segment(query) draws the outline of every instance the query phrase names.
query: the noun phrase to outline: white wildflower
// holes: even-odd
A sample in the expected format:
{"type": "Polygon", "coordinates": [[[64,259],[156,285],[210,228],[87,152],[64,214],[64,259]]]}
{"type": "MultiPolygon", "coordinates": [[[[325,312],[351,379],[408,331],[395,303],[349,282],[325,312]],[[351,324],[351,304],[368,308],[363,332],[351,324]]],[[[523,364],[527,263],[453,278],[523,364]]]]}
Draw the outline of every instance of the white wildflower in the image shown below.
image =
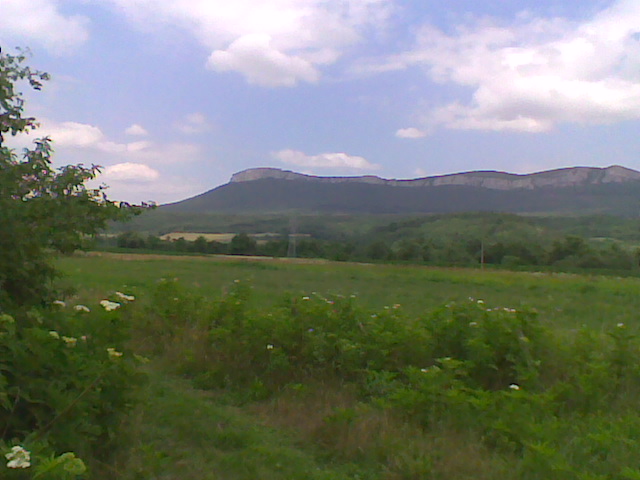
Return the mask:
{"type": "Polygon", "coordinates": [[[62,339],[68,347],[75,347],[77,343],[77,339],[75,337],[71,337],[63,336],[62,339]]]}
{"type": "Polygon", "coordinates": [[[618,323],[617,326],[619,328],[624,328],[625,326],[625,324],[623,323],[618,323]]]}
{"type": "Polygon", "coordinates": [[[477,299],[477,304],[480,304],[481,305],[485,303],[483,300],[479,299],[478,301],[477,299]]]}
{"type": "Polygon", "coordinates": [[[520,390],[520,386],[516,384],[512,384],[508,386],[510,387],[509,388],[513,390],[520,390]]]}
{"type": "Polygon", "coordinates": [[[108,300],[102,300],[101,302],[100,300],[100,305],[107,311],[112,311],[120,307],[121,305],[120,303],[112,302],[108,300]]]}
{"type": "Polygon", "coordinates": [[[272,350],[274,349],[274,345],[270,344],[267,344],[266,347],[267,350],[272,350]]]}
{"type": "Polygon", "coordinates": [[[52,337],[56,339],[60,339],[60,336],[57,331],[49,331],[49,335],[52,337]]]}
{"type": "Polygon", "coordinates": [[[66,303],[64,301],[60,300],[56,300],[52,302],[52,304],[57,306],[64,307],[66,306],[66,303]]]}
{"type": "Polygon", "coordinates": [[[303,300],[307,301],[311,299],[310,298],[309,296],[303,296],[302,299],[303,300]]]}
{"type": "Polygon", "coordinates": [[[90,310],[87,306],[79,304],[74,306],[74,310],[79,312],[83,312],[87,313],[91,311],[90,310]]]}
{"type": "Polygon", "coordinates": [[[478,325],[478,323],[474,321],[473,321],[469,323],[469,326],[474,327],[478,325]]]}
{"type": "Polygon", "coordinates": [[[23,468],[27,468],[31,466],[30,459],[30,452],[25,449],[21,446],[14,446],[9,453],[5,454],[5,456],[8,460],[7,467],[12,469],[23,468]]]}
{"type": "Polygon", "coordinates": [[[114,294],[122,300],[124,300],[130,302],[135,300],[135,296],[131,295],[128,295],[118,291],[114,294]]]}
{"type": "Polygon", "coordinates": [[[106,349],[108,353],[109,357],[109,358],[114,359],[122,356],[124,354],[123,353],[116,350],[115,348],[110,347],[106,349]]]}

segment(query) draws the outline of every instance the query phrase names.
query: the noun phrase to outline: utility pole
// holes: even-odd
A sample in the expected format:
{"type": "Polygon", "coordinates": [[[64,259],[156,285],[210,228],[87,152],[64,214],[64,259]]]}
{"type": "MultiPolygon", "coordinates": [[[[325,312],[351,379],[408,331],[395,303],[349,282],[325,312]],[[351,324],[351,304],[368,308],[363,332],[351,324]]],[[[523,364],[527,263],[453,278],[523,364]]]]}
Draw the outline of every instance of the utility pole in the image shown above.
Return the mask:
{"type": "Polygon", "coordinates": [[[287,257],[294,258],[296,257],[296,253],[297,229],[295,217],[291,217],[289,226],[288,247],[287,257]]]}

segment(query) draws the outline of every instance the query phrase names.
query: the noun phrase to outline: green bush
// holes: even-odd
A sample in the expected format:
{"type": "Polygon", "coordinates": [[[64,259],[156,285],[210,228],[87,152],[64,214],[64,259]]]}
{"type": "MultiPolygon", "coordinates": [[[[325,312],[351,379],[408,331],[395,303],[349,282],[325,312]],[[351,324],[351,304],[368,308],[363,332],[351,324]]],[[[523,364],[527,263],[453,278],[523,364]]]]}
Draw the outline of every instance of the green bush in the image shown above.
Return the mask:
{"type": "Polygon", "coordinates": [[[52,302],[55,297],[53,281],[57,274],[51,263],[55,252],[69,253],[80,247],[85,237],[93,235],[110,220],[125,218],[139,210],[120,207],[106,198],[103,187],[87,189],[84,182],[95,177],[99,170],[98,166],[69,165],[56,170],[51,165],[51,144],[48,138],[36,140],[33,149],[25,149],[21,158],[5,144],[5,136],[29,131],[38,127],[35,119],[23,115],[24,100],[16,85],[27,82],[38,91],[49,75],[23,66],[27,56],[21,52],[16,55],[0,53],[0,449],[9,462],[0,468],[2,478],[72,479],[84,473],[84,463],[76,457],[76,452],[89,460],[108,454],[121,418],[132,402],[132,390],[138,379],[132,355],[124,349],[129,334],[119,311],[114,311],[115,303],[86,312],[86,307],[71,310],[61,301],[52,302]]]}

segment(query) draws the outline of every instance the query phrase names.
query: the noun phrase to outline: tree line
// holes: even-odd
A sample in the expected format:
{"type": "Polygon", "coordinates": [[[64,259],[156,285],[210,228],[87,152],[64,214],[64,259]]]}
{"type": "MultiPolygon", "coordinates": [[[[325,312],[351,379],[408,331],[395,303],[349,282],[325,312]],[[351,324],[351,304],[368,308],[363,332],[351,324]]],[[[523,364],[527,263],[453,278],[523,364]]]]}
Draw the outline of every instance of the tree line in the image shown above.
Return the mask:
{"type": "Polygon", "coordinates": [[[454,235],[438,238],[411,238],[391,239],[373,236],[363,236],[334,240],[311,238],[296,238],[294,249],[291,244],[294,240],[285,236],[260,242],[247,233],[236,234],[229,243],[206,239],[203,235],[192,241],[184,239],[165,240],[153,235],[144,235],[137,232],[126,232],[114,237],[102,240],[102,246],[151,251],[202,254],[253,255],[275,257],[294,256],[304,258],[323,258],[337,261],[405,263],[444,266],[471,266],[480,264],[510,268],[545,266],[563,269],[581,268],[596,269],[631,270],[639,267],[640,249],[630,248],[615,240],[592,241],[577,235],[567,235],[553,239],[531,239],[517,238],[502,240],[485,240],[470,236],[454,235]]]}

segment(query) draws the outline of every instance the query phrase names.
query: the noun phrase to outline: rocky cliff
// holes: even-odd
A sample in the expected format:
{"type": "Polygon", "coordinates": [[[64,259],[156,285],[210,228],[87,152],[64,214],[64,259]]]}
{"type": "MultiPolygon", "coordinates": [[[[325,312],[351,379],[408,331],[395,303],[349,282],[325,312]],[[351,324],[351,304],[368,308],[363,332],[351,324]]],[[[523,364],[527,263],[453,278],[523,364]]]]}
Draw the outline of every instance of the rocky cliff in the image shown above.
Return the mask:
{"type": "Polygon", "coordinates": [[[278,179],[319,183],[361,183],[392,186],[413,187],[456,185],[479,187],[497,190],[534,189],[546,187],[563,187],[621,183],[633,181],[640,181],[640,172],[620,166],[615,165],[604,168],[588,167],[579,167],[565,168],[526,174],[516,174],[494,171],[475,171],[405,180],[385,179],[375,176],[325,177],[307,175],[276,168],[252,168],[237,173],[232,176],[230,183],[248,182],[263,179],[278,179]]]}

